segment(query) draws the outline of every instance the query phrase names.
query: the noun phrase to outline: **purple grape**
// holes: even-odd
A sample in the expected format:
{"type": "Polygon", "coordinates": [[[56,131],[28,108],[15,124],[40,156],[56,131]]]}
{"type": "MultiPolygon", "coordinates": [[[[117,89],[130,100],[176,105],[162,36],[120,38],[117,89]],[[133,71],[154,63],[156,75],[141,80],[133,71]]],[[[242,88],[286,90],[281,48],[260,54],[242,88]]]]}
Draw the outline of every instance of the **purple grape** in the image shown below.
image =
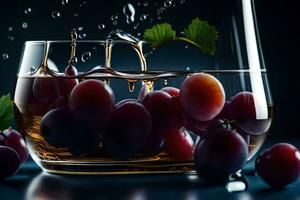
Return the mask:
{"type": "Polygon", "coordinates": [[[208,121],[199,121],[195,119],[194,119],[187,114],[185,112],[183,115],[183,126],[187,129],[191,131],[195,134],[201,136],[203,135],[205,131],[209,126],[212,120],[208,121]]]}
{"type": "Polygon", "coordinates": [[[233,131],[229,129],[222,128],[216,127],[214,130],[211,126],[206,132],[197,145],[195,155],[195,164],[196,170],[199,176],[209,183],[222,183],[227,180],[229,175],[234,173],[243,167],[246,162],[248,155],[248,147],[244,140],[240,135],[233,131]]]}
{"type": "Polygon", "coordinates": [[[15,130],[10,128],[6,130],[5,130],[2,132],[0,132],[0,145],[7,146],[15,150],[18,154],[20,158],[21,163],[25,162],[28,158],[29,154],[29,152],[26,145],[24,140],[21,134],[15,130]]]}
{"type": "Polygon", "coordinates": [[[279,143],[274,145],[270,148],[264,151],[257,157],[255,165],[256,170],[259,176],[268,184],[273,187],[282,187],[296,181],[300,174],[300,153],[298,149],[291,144],[283,143],[279,143]]]}
{"type": "Polygon", "coordinates": [[[128,159],[145,148],[146,142],[149,137],[151,130],[152,123],[150,114],[142,104],[138,102],[127,100],[129,101],[124,101],[116,105],[115,108],[103,135],[103,146],[107,154],[114,158],[124,159],[128,159]]]}
{"type": "Polygon", "coordinates": [[[9,147],[0,145],[0,180],[2,180],[10,177],[14,175],[18,170],[21,164],[20,159],[16,151],[9,147]]]}

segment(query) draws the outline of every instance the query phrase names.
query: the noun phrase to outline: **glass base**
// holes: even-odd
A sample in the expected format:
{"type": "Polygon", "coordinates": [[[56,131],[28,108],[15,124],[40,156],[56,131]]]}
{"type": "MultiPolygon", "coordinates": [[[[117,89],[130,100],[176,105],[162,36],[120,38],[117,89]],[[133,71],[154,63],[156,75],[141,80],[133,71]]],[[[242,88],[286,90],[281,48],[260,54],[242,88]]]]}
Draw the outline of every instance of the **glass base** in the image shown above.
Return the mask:
{"type": "Polygon", "coordinates": [[[142,163],[144,162],[136,163],[120,163],[116,164],[98,163],[96,162],[90,163],[74,162],[62,161],[41,161],[37,164],[45,171],[49,173],[60,174],[66,174],[89,175],[110,175],[133,174],[145,174],[180,173],[186,173],[194,171],[194,162],[178,162],[163,163],[165,164],[159,163],[142,163]]]}

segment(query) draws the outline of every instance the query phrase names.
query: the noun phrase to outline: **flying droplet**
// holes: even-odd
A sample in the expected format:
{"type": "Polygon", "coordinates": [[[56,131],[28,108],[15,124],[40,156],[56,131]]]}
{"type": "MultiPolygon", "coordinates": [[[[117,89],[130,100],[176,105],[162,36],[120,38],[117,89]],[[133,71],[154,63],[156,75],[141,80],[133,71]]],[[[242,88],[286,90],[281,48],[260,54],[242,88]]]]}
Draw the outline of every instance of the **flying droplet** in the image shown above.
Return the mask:
{"type": "Polygon", "coordinates": [[[128,24],[134,22],[135,18],[135,9],[132,4],[129,3],[127,4],[123,7],[123,14],[125,15],[126,19],[126,21],[128,24]]]}
{"type": "Polygon", "coordinates": [[[79,40],[80,39],[83,39],[87,36],[86,33],[82,33],[78,35],[79,40]]]}
{"type": "Polygon", "coordinates": [[[14,37],[12,36],[8,36],[8,38],[10,41],[14,41],[14,37]]]}
{"type": "Polygon", "coordinates": [[[102,30],[105,29],[105,24],[99,24],[98,27],[98,29],[102,30]]]}
{"type": "Polygon", "coordinates": [[[114,22],[113,20],[113,25],[117,25],[118,23],[119,22],[115,20],[114,22]]]}
{"type": "Polygon", "coordinates": [[[31,11],[31,8],[28,8],[24,10],[24,12],[26,15],[31,13],[32,9],[31,11]]]}
{"type": "Polygon", "coordinates": [[[186,0],[180,0],[181,5],[182,4],[185,4],[186,2],[186,0]]]}
{"type": "Polygon", "coordinates": [[[141,2],[139,2],[138,1],[137,6],[141,6],[141,2]]]}
{"type": "Polygon", "coordinates": [[[134,29],[137,29],[138,28],[140,24],[138,23],[134,25],[134,29]]]}
{"type": "Polygon", "coordinates": [[[137,36],[141,36],[141,33],[137,33],[137,36]]]}
{"type": "Polygon", "coordinates": [[[164,86],[167,86],[168,84],[168,80],[166,79],[164,79],[164,86]]]}
{"type": "Polygon", "coordinates": [[[9,32],[13,31],[13,27],[9,26],[11,27],[8,27],[8,31],[11,31],[9,32]]]}
{"type": "Polygon", "coordinates": [[[189,48],[189,45],[185,45],[185,49],[189,48]]]}
{"type": "Polygon", "coordinates": [[[3,59],[5,60],[9,59],[9,55],[7,53],[3,53],[2,56],[3,59]]]}
{"type": "Polygon", "coordinates": [[[81,57],[82,62],[86,62],[90,59],[92,54],[90,53],[92,52],[86,51],[88,52],[84,52],[81,57]]]}
{"type": "Polygon", "coordinates": [[[118,19],[118,14],[113,15],[111,16],[111,20],[114,21],[118,19]]]}
{"type": "Polygon", "coordinates": [[[190,67],[186,67],[186,70],[189,71],[190,71],[190,67]]]}
{"type": "Polygon", "coordinates": [[[94,46],[93,48],[92,46],[92,48],[95,52],[98,48],[94,46]]]}
{"type": "Polygon", "coordinates": [[[140,21],[143,21],[147,19],[148,15],[149,14],[142,14],[140,17],[140,21]]]}
{"type": "Polygon", "coordinates": [[[143,5],[145,7],[149,6],[148,5],[148,2],[144,2],[143,5]]]}
{"type": "Polygon", "coordinates": [[[164,5],[166,8],[172,6],[172,1],[170,0],[168,0],[164,2],[164,5]]]}
{"type": "Polygon", "coordinates": [[[22,25],[23,30],[24,29],[28,28],[28,23],[27,22],[23,22],[22,25]]]}
{"type": "Polygon", "coordinates": [[[63,0],[61,1],[62,5],[64,5],[68,4],[68,0],[63,0]]]}
{"type": "Polygon", "coordinates": [[[74,17],[78,17],[78,13],[74,13],[74,17]]]}
{"type": "Polygon", "coordinates": [[[81,27],[80,25],[77,29],[78,31],[82,31],[83,29],[82,25],[81,27]]]}
{"type": "Polygon", "coordinates": [[[133,92],[135,88],[135,85],[136,81],[128,80],[128,90],[131,92],[133,92]]]}
{"type": "Polygon", "coordinates": [[[57,19],[55,18],[60,18],[61,17],[61,13],[58,11],[52,11],[52,18],[57,19]]]}

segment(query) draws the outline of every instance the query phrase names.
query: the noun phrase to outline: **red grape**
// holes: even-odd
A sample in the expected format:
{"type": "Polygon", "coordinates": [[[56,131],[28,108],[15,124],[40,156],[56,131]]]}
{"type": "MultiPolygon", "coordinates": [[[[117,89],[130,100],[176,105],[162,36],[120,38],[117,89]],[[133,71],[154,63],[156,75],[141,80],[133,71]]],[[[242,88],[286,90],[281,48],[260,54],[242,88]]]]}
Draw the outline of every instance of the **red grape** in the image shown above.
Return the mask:
{"type": "Polygon", "coordinates": [[[5,129],[2,133],[0,130],[0,145],[8,146],[9,147],[13,149],[18,153],[20,160],[21,163],[25,162],[27,159],[29,155],[29,152],[26,145],[24,140],[21,134],[15,130],[14,130],[10,128],[6,130],[5,129]]]}
{"type": "Polygon", "coordinates": [[[147,86],[146,85],[142,85],[142,86],[139,93],[138,98],[139,101],[143,101],[142,100],[148,93],[150,93],[150,92],[147,86]]]}
{"type": "Polygon", "coordinates": [[[239,93],[233,97],[229,107],[230,117],[231,119],[236,120],[237,126],[241,129],[247,133],[251,135],[258,135],[266,132],[269,128],[271,124],[271,120],[267,119],[257,120],[256,117],[256,111],[253,94],[250,92],[241,92],[239,93]]]}
{"type": "Polygon", "coordinates": [[[176,128],[180,128],[182,125],[182,111],[179,102],[170,95],[167,93],[163,91],[155,91],[146,95],[142,101],[142,102],[149,112],[152,118],[153,125],[153,129],[158,131],[163,130],[168,130],[176,128]]]}
{"type": "Polygon", "coordinates": [[[108,154],[114,158],[127,159],[133,156],[140,151],[145,148],[146,142],[149,137],[151,130],[152,123],[150,114],[142,104],[138,102],[129,100],[126,102],[122,102],[116,105],[108,124],[103,135],[103,146],[105,150],[108,154]]]}
{"type": "Polygon", "coordinates": [[[156,130],[152,130],[152,131],[146,143],[145,147],[142,152],[145,155],[152,156],[156,155],[160,153],[164,145],[165,141],[163,135],[166,133],[160,133],[160,132],[156,130]]]}
{"type": "Polygon", "coordinates": [[[222,84],[214,77],[208,74],[202,73],[195,73],[183,81],[180,91],[180,98],[181,104],[184,110],[189,116],[193,116],[193,118],[199,121],[208,121],[212,119],[220,113],[224,105],[225,101],[225,93],[222,84]]]}
{"type": "Polygon", "coordinates": [[[298,149],[292,145],[285,143],[280,143],[274,145],[270,148],[264,151],[261,155],[257,157],[255,165],[256,170],[260,177],[268,184],[273,187],[281,187],[289,184],[297,180],[299,176],[300,172],[300,153],[298,149]]]}
{"type": "Polygon", "coordinates": [[[166,92],[172,96],[173,97],[179,97],[180,91],[178,88],[172,87],[165,87],[161,89],[162,91],[166,92]]]}
{"type": "Polygon", "coordinates": [[[218,183],[223,182],[227,180],[229,175],[241,169],[246,162],[248,155],[248,147],[243,138],[238,134],[232,130],[218,127],[214,128],[210,127],[206,132],[197,145],[195,155],[195,164],[198,175],[206,181],[212,183],[218,183]]]}
{"type": "Polygon", "coordinates": [[[208,127],[211,122],[211,120],[209,121],[199,121],[194,119],[186,114],[183,114],[183,124],[185,128],[191,131],[195,134],[200,136],[204,134],[205,131],[208,127]]]}
{"type": "Polygon", "coordinates": [[[70,109],[73,110],[79,111],[84,118],[88,118],[96,128],[100,132],[105,126],[113,110],[114,102],[114,96],[113,92],[110,87],[103,82],[98,80],[87,80],[78,84],[72,91],[70,95],[69,102],[70,109]]]}
{"type": "Polygon", "coordinates": [[[166,152],[169,153],[174,159],[182,161],[193,160],[195,147],[194,146],[194,142],[192,138],[188,132],[184,129],[174,129],[170,131],[165,135],[165,143],[164,147],[166,152]]]}
{"type": "Polygon", "coordinates": [[[20,164],[20,159],[16,151],[9,147],[0,145],[0,180],[2,180],[8,178],[12,176],[18,171],[20,164]]]}

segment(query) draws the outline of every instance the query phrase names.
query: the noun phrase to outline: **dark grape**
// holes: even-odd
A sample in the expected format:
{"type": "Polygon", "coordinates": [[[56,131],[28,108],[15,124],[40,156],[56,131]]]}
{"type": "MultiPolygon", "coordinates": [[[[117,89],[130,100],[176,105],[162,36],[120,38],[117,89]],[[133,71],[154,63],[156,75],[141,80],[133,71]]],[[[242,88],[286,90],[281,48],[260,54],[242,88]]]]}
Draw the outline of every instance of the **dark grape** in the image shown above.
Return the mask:
{"type": "Polygon", "coordinates": [[[164,147],[166,152],[170,154],[171,156],[177,160],[184,161],[186,161],[193,160],[195,147],[194,146],[194,142],[192,138],[188,132],[184,129],[174,129],[170,131],[165,135],[165,143],[164,147]]]}
{"type": "Polygon", "coordinates": [[[148,89],[147,85],[142,85],[142,86],[139,93],[138,98],[139,101],[143,101],[142,100],[148,93],[150,93],[149,89],[148,89]]]}
{"type": "Polygon", "coordinates": [[[238,134],[232,130],[216,127],[215,129],[211,128],[207,130],[204,136],[202,137],[197,145],[195,155],[195,165],[197,173],[202,178],[207,182],[212,183],[221,183],[225,182],[230,174],[234,173],[243,167],[246,162],[248,155],[248,147],[243,138],[238,134]]]}
{"type": "Polygon", "coordinates": [[[256,111],[253,94],[250,92],[241,92],[239,93],[233,97],[229,107],[230,111],[230,118],[237,121],[236,122],[238,127],[247,133],[251,135],[257,135],[265,133],[269,128],[271,124],[271,120],[269,119],[264,119],[260,120],[256,119],[256,111]]]}
{"type": "Polygon", "coordinates": [[[162,91],[166,92],[172,96],[173,97],[179,97],[180,91],[178,88],[172,87],[165,87],[161,89],[162,91]]]}
{"type": "Polygon", "coordinates": [[[274,144],[271,148],[265,150],[257,157],[255,165],[256,170],[259,176],[268,184],[273,187],[282,187],[296,181],[298,179],[300,172],[300,153],[298,149],[290,144],[284,143],[274,144]]]}
{"type": "Polygon", "coordinates": [[[70,95],[69,102],[70,109],[73,110],[79,111],[83,117],[88,119],[97,131],[101,132],[105,126],[113,110],[114,102],[114,96],[113,92],[110,87],[103,82],[98,80],[87,80],[78,84],[72,91],[70,95]]]}
{"type": "Polygon", "coordinates": [[[150,114],[142,104],[138,102],[128,100],[130,101],[120,103],[115,106],[113,113],[111,117],[103,135],[103,146],[105,150],[111,157],[116,158],[123,159],[127,159],[133,156],[137,153],[144,149],[148,138],[150,134],[151,130],[152,123],[150,114]]]}
{"type": "Polygon", "coordinates": [[[167,93],[163,91],[155,91],[148,94],[143,98],[142,102],[149,112],[152,118],[153,125],[153,129],[156,130],[164,132],[160,130],[167,130],[179,128],[182,126],[182,110],[179,102],[170,95],[167,93]]]}
{"type": "Polygon", "coordinates": [[[216,119],[224,119],[229,120],[230,118],[230,101],[226,101],[221,111],[215,118],[216,119]]]}
{"type": "Polygon", "coordinates": [[[220,113],[224,105],[225,101],[225,94],[224,89],[221,83],[214,77],[208,74],[202,73],[195,73],[189,77],[184,80],[181,86],[180,93],[180,98],[181,104],[184,110],[189,116],[193,116],[193,118],[199,121],[208,121],[212,119],[220,113]]]}
{"type": "Polygon", "coordinates": [[[195,134],[200,136],[204,134],[205,130],[209,127],[209,125],[211,122],[211,120],[207,121],[200,121],[196,120],[184,113],[183,116],[183,126],[187,129],[191,131],[195,134]]]}
{"type": "Polygon", "coordinates": [[[12,176],[18,171],[20,164],[21,164],[20,159],[16,151],[9,147],[0,145],[0,180],[2,180],[8,178],[12,176]]]}
{"type": "Polygon", "coordinates": [[[160,133],[160,132],[156,130],[152,130],[152,131],[146,143],[145,147],[142,152],[143,154],[148,156],[152,156],[156,155],[160,153],[165,143],[164,137],[163,137],[165,133],[160,133]]]}
{"type": "Polygon", "coordinates": [[[6,130],[5,129],[2,133],[0,130],[0,145],[7,146],[13,149],[18,153],[20,160],[21,163],[25,162],[27,159],[29,155],[29,152],[26,145],[24,140],[21,134],[15,130],[10,128],[6,130]]]}
{"type": "Polygon", "coordinates": [[[96,129],[92,123],[85,116],[78,112],[70,110],[66,108],[58,108],[48,112],[43,118],[40,127],[41,133],[46,141],[51,145],[56,147],[63,148],[69,148],[70,152],[75,155],[79,155],[85,153],[92,153],[97,151],[100,140],[100,133],[96,129]]]}

